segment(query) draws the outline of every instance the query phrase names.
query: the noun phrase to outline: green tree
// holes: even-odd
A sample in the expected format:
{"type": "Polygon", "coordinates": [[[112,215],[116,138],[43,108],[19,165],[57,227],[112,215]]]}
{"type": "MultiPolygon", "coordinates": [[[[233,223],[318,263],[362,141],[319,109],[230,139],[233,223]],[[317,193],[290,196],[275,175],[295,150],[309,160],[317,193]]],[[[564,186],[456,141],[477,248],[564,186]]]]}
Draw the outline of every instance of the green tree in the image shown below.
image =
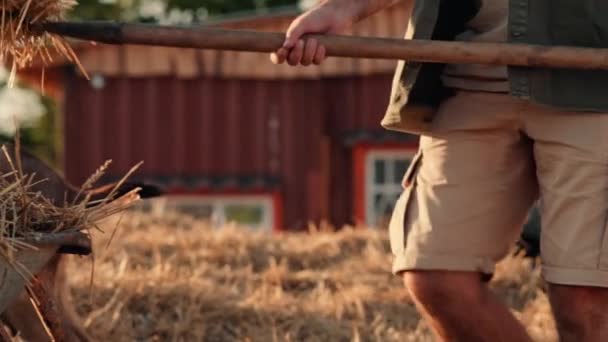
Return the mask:
{"type": "Polygon", "coordinates": [[[251,10],[261,10],[276,7],[297,4],[298,0],[201,0],[168,0],[168,8],[191,9],[205,8],[210,15],[226,14],[232,12],[251,10]]]}
{"type": "Polygon", "coordinates": [[[299,0],[116,0],[111,2],[107,1],[93,0],[79,0],[79,4],[71,14],[73,18],[87,20],[109,20],[150,21],[152,18],[144,18],[139,15],[139,10],[144,3],[155,2],[160,2],[165,5],[167,11],[177,9],[183,11],[188,11],[195,13],[200,10],[204,10],[210,17],[234,12],[252,10],[262,10],[280,6],[293,5],[297,4],[299,0]]]}
{"type": "Polygon", "coordinates": [[[88,20],[121,20],[128,19],[135,16],[134,14],[140,5],[141,0],[118,0],[110,2],[109,1],[91,0],[78,0],[78,6],[69,14],[73,18],[88,20]]]}

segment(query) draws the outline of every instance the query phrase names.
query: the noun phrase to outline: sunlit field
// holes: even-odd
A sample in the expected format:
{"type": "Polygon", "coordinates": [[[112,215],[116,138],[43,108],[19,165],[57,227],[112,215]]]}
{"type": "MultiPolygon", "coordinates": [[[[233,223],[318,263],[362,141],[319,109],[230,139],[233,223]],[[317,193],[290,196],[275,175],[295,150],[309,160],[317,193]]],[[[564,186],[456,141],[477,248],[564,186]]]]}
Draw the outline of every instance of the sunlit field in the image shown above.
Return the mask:
{"type": "MultiPolygon", "coordinates": [[[[111,241],[115,221],[109,222],[103,234],[96,234],[95,245],[94,278],[91,286],[91,259],[71,259],[70,266],[72,292],[87,331],[99,341],[433,341],[432,337],[417,313],[399,279],[391,275],[389,246],[386,234],[368,229],[345,229],[338,232],[316,231],[295,234],[271,235],[230,226],[215,230],[202,222],[178,215],[165,213],[161,215],[130,213],[122,218],[111,241]]],[[[556,341],[556,333],[538,270],[533,268],[531,260],[518,257],[509,257],[500,264],[491,286],[511,308],[537,341],[556,341]]]]}

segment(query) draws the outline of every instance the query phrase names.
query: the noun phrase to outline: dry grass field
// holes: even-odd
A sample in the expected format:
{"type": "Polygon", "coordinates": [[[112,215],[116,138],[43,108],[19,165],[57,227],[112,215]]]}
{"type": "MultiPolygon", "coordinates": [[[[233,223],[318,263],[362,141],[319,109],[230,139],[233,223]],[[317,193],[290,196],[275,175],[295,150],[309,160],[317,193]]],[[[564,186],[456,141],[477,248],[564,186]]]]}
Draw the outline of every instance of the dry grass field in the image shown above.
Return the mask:
{"type": "MultiPolygon", "coordinates": [[[[77,311],[84,320],[87,329],[98,341],[433,341],[432,337],[412,305],[399,280],[390,275],[390,256],[387,238],[384,233],[361,229],[348,229],[338,232],[322,232],[276,235],[250,232],[234,226],[215,229],[187,217],[165,213],[161,216],[134,213],[123,216],[113,238],[109,241],[115,224],[109,222],[103,234],[96,234],[93,284],[90,277],[93,263],[90,259],[74,259],[70,261],[72,294],[78,303],[77,311]]],[[[555,331],[538,272],[532,269],[530,261],[520,258],[509,258],[500,264],[492,286],[524,323],[537,341],[556,341],[555,331]]]]}

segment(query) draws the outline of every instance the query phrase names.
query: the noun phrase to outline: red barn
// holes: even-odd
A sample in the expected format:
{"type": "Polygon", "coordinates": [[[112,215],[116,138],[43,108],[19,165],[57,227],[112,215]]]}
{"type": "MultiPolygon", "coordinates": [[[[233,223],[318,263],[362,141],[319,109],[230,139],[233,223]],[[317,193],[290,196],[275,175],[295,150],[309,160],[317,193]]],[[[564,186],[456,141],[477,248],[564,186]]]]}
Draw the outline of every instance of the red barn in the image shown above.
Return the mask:
{"type": "MultiPolygon", "coordinates": [[[[273,66],[265,54],[133,46],[79,45],[76,51],[91,80],[84,78],[73,65],[59,59],[46,70],[46,89],[58,99],[63,113],[63,165],[66,176],[73,182],[80,183],[108,158],[113,160],[111,173],[115,176],[121,175],[140,160],[145,162],[136,177],[164,185],[171,191],[171,203],[198,215],[208,217],[212,214],[262,228],[285,229],[302,229],[312,222],[327,221],[334,225],[355,224],[377,225],[382,223],[401,190],[400,180],[416,147],[416,137],[387,132],[379,125],[387,104],[396,61],[332,58],[322,67],[273,66]]],[[[403,37],[410,9],[397,5],[359,24],[352,33],[363,36],[403,37]]],[[[299,12],[290,10],[258,15],[225,18],[208,24],[227,28],[282,32],[299,12]]],[[[38,70],[30,70],[31,81],[39,81],[38,70]]]]}

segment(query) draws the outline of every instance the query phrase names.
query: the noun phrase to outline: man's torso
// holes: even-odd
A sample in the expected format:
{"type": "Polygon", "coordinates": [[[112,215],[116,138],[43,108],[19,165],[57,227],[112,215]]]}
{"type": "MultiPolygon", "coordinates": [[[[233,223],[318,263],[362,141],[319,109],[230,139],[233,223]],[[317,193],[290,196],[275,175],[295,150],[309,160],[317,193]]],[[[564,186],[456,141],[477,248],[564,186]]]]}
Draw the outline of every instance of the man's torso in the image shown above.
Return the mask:
{"type": "MultiPolygon", "coordinates": [[[[464,40],[469,39],[503,41],[514,43],[545,45],[560,45],[599,48],[608,48],[608,0],[599,0],[415,0],[413,13],[406,35],[407,39],[442,40],[464,40]],[[467,31],[479,26],[483,32],[477,32],[469,37],[467,31]],[[508,6],[506,26],[504,19],[505,1],[508,6]]],[[[454,79],[450,78],[450,73],[461,72],[468,76],[480,73],[488,78],[507,75],[507,82],[481,82],[485,90],[491,89],[503,91],[507,89],[512,96],[568,111],[608,113],[608,98],[604,90],[608,85],[608,71],[535,68],[478,66],[459,66],[401,61],[396,71],[389,105],[381,124],[385,129],[411,133],[421,133],[431,124],[437,106],[451,94],[454,79]]],[[[463,85],[469,88],[479,87],[478,83],[468,80],[463,85]]]]}
{"type": "MultiPolygon", "coordinates": [[[[509,91],[508,76],[507,68],[503,66],[455,64],[450,64],[445,66],[442,78],[443,83],[446,87],[477,91],[488,91],[505,93],[509,91]]],[[[454,40],[461,41],[488,42],[503,42],[507,41],[508,21],[508,0],[486,0],[481,2],[481,6],[476,16],[465,25],[465,31],[456,36],[454,40]]]]}

